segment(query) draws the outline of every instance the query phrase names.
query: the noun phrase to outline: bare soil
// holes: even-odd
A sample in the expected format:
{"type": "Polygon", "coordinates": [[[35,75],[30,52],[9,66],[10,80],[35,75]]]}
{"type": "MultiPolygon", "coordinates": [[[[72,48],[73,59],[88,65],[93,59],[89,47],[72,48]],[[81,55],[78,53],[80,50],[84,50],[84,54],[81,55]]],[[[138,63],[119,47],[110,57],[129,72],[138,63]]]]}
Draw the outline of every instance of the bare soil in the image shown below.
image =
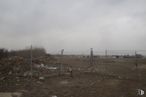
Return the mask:
{"type": "MultiPolygon", "coordinates": [[[[65,71],[60,75],[47,76],[44,80],[39,80],[38,78],[34,77],[33,78],[27,77],[20,77],[16,79],[11,76],[6,80],[8,81],[4,81],[0,88],[0,92],[21,92],[23,93],[22,97],[52,97],[56,95],[58,97],[139,97],[137,94],[137,89],[141,89],[145,91],[146,91],[146,59],[139,59],[139,63],[137,68],[136,68],[134,59],[100,59],[98,58],[94,60],[95,63],[91,66],[88,59],[87,58],[83,58],[73,57],[74,58],[67,57],[63,57],[65,58],[58,59],[61,63],[66,64],[62,66],[64,66],[73,68],[73,77],[71,77],[69,72],[65,71]]],[[[146,97],[144,93],[144,95],[140,97],[146,97]]],[[[48,75],[50,74],[45,74],[48,75]]]]}

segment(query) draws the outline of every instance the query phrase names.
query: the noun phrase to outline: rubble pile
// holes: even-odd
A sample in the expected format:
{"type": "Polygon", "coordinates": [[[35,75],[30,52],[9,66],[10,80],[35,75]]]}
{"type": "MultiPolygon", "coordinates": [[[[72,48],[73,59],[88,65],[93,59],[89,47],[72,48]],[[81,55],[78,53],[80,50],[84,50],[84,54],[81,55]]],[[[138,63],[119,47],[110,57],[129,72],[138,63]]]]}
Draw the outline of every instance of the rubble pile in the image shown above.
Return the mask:
{"type": "Polygon", "coordinates": [[[13,56],[15,57],[4,58],[0,60],[0,91],[6,91],[14,89],[12,88],[17,89],[13,87],[15,87],[19,85],[18,83],[19,83],[21,79],[20,76],[22,76],[24,72],[28,71],[29,67],[29,65],[27,61],[27,59],[26,61],[23,57],[19,57],[13,56]]]}
{"type": "MultiPolygon", "coordinates": [[[[11,75],[18,76],[23,76],[25,72],[31,71],[30,70],[31,66],[30,62],[31,63],[30,61],[32,60],[28,59],[22,57],[14,56],[15,57],[5,58],[1,59],[0,62],[0,77],[2,76],[6,76],[10,75],[13,76],[11,75]]],[[[41,58],[34,58],[32,61],[32,67],[35,72],[36,68],[36,65],[41,66],[43,64],[47,64],[47,65],[51,64],[55,64],[54,61],[54,60],[56,61],[55,59],[53,60],[48,57],[49,58],[45,57],[47,58],[39,57],[41,58]]],[[[42,67],[44,67],[43,65],[42,67]]]]}
{"type": "Polygon", "coordinates": [[[28,70],[29,68],[29,62],[22,57],[15,57],[17,56],[13,57],[7,58],[0,60],[0,76],[15,75],[20,74],[28,70]]]}
{"type": "Polygon", "coordinates": [[[52,57],[43,57],[33,58],[33,63],[36,64],[55,64],[57,61],[57,59],[51,56],[52,57]]]}
{"type": "MultiPolygon", "coordinates": [[[[51,63],[50,58],[40,58],[36,59],[34,58],[32,62],[32,72],[31,69],[31,60],[23,57],[13,56],[14,57],[5,58],[1,59],[0,62],[0,91],[7,90],[11,89],[12,91],[12,88],[19,86],[19,84],[23,82],[20,82],[25,80],[23,79],[28,80],[30,80],[30,77],[32,77],[36,79],[37,77],[38,81],[41,75],[41,78],[43,74],[48,74],[49,70],[50,69],[46,69],[47,67],[47,65],[37,68],[34,66],[41,66],[43,64],[49,64],[51,63]]],[[[22,83],[20,86],[23,86],[22,83]]]]}

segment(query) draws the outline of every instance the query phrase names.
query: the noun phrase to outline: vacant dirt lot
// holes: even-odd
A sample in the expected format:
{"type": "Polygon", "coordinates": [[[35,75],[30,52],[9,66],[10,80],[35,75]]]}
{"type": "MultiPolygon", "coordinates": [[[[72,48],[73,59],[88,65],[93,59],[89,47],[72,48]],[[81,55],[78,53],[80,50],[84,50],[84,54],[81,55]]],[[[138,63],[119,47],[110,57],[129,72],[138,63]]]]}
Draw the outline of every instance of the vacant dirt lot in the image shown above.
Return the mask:
{"type": "MultiPolygon", "coordinates": [[[[23,97],[76,97],[138,97],[137,93],[137,89],[141,89],[145,91],[146,89],[146,59],[138,59],[138,67],[136,68],[134,59],[126,59],[102,58],[96,58],[93,65],[89,65],[89,60],[88,58],[68,57],[63,57],[62,59],[58,58],[59,62],[64,64],[63,67],[71,67],[73,70],[73,77],[70,77],[70,73],[68,71],[62,70],[62,74],[59,76],[58,74],[50,76],[47,74],[45,74],[49,76],[47,76],[42,80],[40,80],[36,77],[22,77],[14,78],[11,76],[7,77],[7,81],[1,81],[1,85],[0,90],[2,92],[21,92],[23,97]]],[[[145,97],[145,95],[144,95],[140,97],[145,97]]]]}

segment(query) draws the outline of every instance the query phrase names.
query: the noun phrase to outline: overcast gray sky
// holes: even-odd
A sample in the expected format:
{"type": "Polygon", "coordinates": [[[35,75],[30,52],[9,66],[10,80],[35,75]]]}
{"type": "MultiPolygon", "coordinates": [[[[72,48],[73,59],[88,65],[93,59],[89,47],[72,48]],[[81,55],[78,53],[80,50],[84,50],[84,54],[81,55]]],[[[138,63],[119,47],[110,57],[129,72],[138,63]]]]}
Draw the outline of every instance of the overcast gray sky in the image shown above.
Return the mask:
{"type": "Polygon", "coordinates": [[[54,53],[63,48],[69,52],[76,51],[80,52],[85,51],[93,47],[96,50],[114,49],[115,50],[131,50],[146,49],[146,17],[146,0],[0,0],[0,47],[11,49],[21,49],[27,47],[32,44],[34,46],[40,46],[45,48],[49,52],[54,53]]]}

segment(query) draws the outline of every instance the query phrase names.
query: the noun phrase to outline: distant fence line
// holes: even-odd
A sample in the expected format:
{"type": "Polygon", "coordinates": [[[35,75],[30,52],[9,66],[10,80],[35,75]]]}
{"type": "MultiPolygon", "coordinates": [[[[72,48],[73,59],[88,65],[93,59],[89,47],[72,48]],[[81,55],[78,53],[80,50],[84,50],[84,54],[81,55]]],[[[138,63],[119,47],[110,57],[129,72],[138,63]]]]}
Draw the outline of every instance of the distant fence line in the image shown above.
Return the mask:
{"type": "MultiPolygon", "coordinates": [[[[96,50],[93,49],[93,54],[96,55],[104,56],[119,55],[132,55],[139,54],[145,56],[146,56],[146,50],[98,50],[100,51],[96,50]]],[[[64,50],[64,55],[90,55],[90,48],[89,50],[83,51],[72,51],[64,50]]],[[[56,55],[60,55],[61,54],[61,50],[55,53],[51,53],[51,54],[56,55]]]]}

